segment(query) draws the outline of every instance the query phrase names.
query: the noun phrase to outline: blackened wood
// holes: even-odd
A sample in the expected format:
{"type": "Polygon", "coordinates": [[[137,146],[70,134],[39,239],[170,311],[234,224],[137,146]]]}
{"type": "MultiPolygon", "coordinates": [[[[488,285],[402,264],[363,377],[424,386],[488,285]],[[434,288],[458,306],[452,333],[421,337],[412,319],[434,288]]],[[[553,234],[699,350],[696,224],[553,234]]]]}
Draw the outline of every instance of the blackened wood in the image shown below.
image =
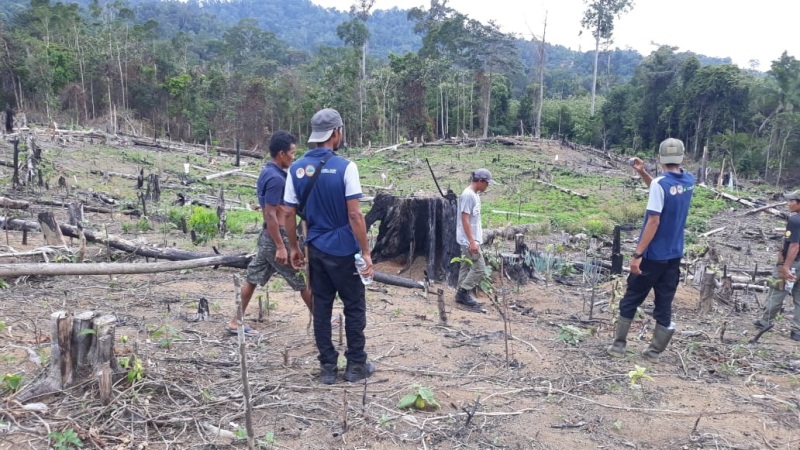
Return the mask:
{"type": "Polygon", "coordinates": [[[46,242],[50,245],[62,246],[66,245],[59,225],[55,218],[51,212],[43,212],[38,214],[38,220],[45,238],[46,242]]]}
{"type": "Polygon", "coordinates": [[[80,223],[84,222],[84,210],[82,202],[73,202],[68,204],[68,223],[71,225],[76,226],[80,223]]]}
{"type": "Polygon", "coordinates": [[[160,202],[161,191],[158,174],[151,173],[148,178],[146,193],[146,198],[150,201],[156,203],[160,202]]]}
{"type": "Polygon", "coordinates": [[[12,177],[12,184],[13,188],[17,188],[20,183],[19,172],[19,139],[13,139],[13,169],[14,169],[12,177]]]}

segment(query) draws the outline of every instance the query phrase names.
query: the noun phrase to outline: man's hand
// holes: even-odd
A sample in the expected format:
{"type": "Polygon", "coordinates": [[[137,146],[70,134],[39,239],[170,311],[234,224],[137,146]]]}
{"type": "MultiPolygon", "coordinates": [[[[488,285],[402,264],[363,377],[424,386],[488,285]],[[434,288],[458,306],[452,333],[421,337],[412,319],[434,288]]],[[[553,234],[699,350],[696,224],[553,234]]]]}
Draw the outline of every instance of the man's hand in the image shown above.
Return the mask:
{"type": "Polygon", "coordinates": [[[644,161],[641,159],[637,157],[632,157],[634,158],[631,158],[634,162],[632,166],[634,170],[638,172],[644,169],[644,161]]]}
{"type": "Polygon", "coordinates": [[[296,245],[291,248],[291,263],[293,268],[297,270],[303,269],[304,265],[304,253],[300,250],[299,245],[296,245]]]}
{"type": "Polygon", "coordinates": [[[469,249],[472,254],[478,254],[479,250],[479,247],[477,242],[473,240],[474,241],[471,241],[469,245],[469,249]]]}
{"type": "Polygon", "coordinates": [[[365,277],[373,277],[374,273],[374,267],[370,255],[366,255],[362,254],[362,258],[366,263],[367,264],[365,269],[359,273],[361,274],[361,275],[365,277]]]}
{"type": "Polygon", "coordinates": [[[284,247],[286,246],[282,246],[278,248],[277,247],[276,252],[275,259],[276,263],[283,265],[286,265],[288,262],[288,254],[287,249],[284,247]]]}
{"type": "Polygon", "coordinates": [[[631,258],[630,263],[630,269],[631,273],[636,275],[640,275],[641,273],[640,265],[642,260],[642,256],[637,258],[631,258]]]}
{"type": "Polygon", "coordinates": [[[781,266],[779,272],[779,277],[784,280],[787,281],[794,281],[796,280],[796,276],[791,274],[790,270],[791,269],[785,266],[781,266]]]}

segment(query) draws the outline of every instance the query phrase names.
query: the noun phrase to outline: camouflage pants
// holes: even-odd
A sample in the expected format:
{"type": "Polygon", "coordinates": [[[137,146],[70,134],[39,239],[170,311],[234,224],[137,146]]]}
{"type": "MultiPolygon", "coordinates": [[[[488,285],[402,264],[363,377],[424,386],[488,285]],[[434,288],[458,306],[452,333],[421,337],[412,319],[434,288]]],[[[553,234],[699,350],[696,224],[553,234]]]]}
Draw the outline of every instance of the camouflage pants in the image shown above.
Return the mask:
{"type": "Polygon", "coordinates": [[[478,253],[471,253],[469,246],[461,245],[461,252],[462,258],[469,259],[472,263],[461,261],[457,287],[460,289],[471,290],[480,284],[480,282],[485,276],[485,261],[479,246],[478,253]]]}
{"type": "MultiPolygon", "coordinates": [[[[248,265],[246,279],[250,283],[254,285],[265,285],[276,272],[280,274],[295,291],[299,291],[305,288],[306,284],[302,272],[295,269],[289,264],[279,264],[275,261],[275,257],[277,249],[276,244],[266,229],[262,229],[258,239],[258,246],[257,253],[248,265]]],[[[288,240],[285,234],[285,230],[281,230],[281,236],[286,248],[289,248],[288,240]]]]}

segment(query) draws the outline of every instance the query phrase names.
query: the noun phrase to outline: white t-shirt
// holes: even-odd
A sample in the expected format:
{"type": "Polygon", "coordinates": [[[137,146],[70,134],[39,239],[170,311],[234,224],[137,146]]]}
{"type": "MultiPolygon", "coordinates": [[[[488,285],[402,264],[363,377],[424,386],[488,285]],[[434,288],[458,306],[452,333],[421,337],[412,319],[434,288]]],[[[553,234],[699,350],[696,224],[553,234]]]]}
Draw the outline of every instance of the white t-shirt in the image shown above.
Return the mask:
{"type": "Polygon", "coordinates": [[[458,200],[457,207],[457,242],[461,245],[470,245],[463,228],[461,217],[462,213],[466,213],[470,215],[469,219],[469,223],[473,239],[480,245],[483,241],[481,221],[481,201],[479,195],[468,187],[462,193],[458,200]]]}

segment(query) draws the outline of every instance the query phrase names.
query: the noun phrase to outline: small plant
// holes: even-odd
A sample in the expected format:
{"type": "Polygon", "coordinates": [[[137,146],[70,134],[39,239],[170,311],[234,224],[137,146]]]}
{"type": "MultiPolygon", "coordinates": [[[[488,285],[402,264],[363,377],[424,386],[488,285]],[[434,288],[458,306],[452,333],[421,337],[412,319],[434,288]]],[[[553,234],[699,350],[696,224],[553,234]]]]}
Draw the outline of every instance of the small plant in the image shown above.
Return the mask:
{"type": "Polygon", "coordinates": [[[57,450],[73,450],[77,448],[83,447],[83,443],[75,431],[71,428],[68,428],[61,432],[52,432],[47,436],[53,441],[52,446],[57,450]]]}
{"type": "Polygon", "coordinates": [[[237,440],[243,440],[247,439],[247,433],[246,429],[240,426],[237,426],[234,432],[234,434],[237,440]]]}
{"type": "Polygon", "coordinates": [[[379,418],[378,423],[382,428],[389,428],[392,423],[392,419],[386,414],[385,413],[379,418]]]}
{"type": "Polygon", "coordinates": [[[397,408],[402,409],[410,408],[412,407],[418,410],[439,409],[441,406],[436,400],[433,392],[431,388],[422,386],[412,386],[413,392],[402,397],[397,404],[397,408]]]}
{"type": "Polygon", "coordinates": [[[650,375],[646,374],[647,368],[639,365],[635,365],[635,370],[629,371],[627,375],[630,380],[630,386],[632,387],[637,386],[640,381],[643,380],[653,381],[653,379],[650,375]]]}
{"type": "MultiPolygon", "coordinates": [[[[6,325],[5,321],[0,321],[0,332],[4,331],[6,327],[6,325]]],[[[0,281],[2,281],[1,279],[0,281]]]]}
{"type": "Polygon", "coordinates": [[[170,349],[172,343],[176,338],[180,337],[180,335],[173,326],[164,324],[159,327],[151,333],[151,337],[159,340],[159,347],[170,349]]]}
{"type": "Polygon", "coordinates": [[[0,279],[0,289],[8,289],[9,287],[9,286],[8,282],[3,279],[0,279]]]}
{"type": "Polygon", "coordinates": [[[618,420],[614,422],[612,426],[613,426],[614,430],[619,431],[621,431],[623,427],[623,422],[622,422],[619,420],[618,420]]]}
{"type": "Polygon", "coordinates": [[[193,208],[192,213],[188,221],[188,225],[197,235],[200,241],[206,242],[217,235],[219,219],[214,212],[207,208],[197,206],[193,208]]]}
{"type": "Polygon", "coordinates": [[[131,357],[118,357],[117,360],[118,364],[123,368],[128,371],[126,378],[128,382],[133,383],[142,380],[144,376],[144,370],[143,365],[140,359],[133,356],[133,364],[131,368],[131,357]]]}
{"type": "Polygon", "coordinates": [[[564,342],[571,345],[576,345],[588,336],[588,333],[582,329],[572,325],[561,325],[559,334],[555,341],[564,342]]]}
{"type": "Polygon", "coordinates": [[[266,433],[265,434],[262,439],[258,442],[259,447],[264,448],[273,448],[275,444],[276,440],[275,442],[274,432],[270,431],[266,433]]]}
{"type": "Polygon", "coordinates": [[[16,373],[14,374],[5,374],[2,379],[2,384],[4,385],[5,389],[13,393],[17,392],[20,387],[22,379],[22,375],[16,373]]]}

